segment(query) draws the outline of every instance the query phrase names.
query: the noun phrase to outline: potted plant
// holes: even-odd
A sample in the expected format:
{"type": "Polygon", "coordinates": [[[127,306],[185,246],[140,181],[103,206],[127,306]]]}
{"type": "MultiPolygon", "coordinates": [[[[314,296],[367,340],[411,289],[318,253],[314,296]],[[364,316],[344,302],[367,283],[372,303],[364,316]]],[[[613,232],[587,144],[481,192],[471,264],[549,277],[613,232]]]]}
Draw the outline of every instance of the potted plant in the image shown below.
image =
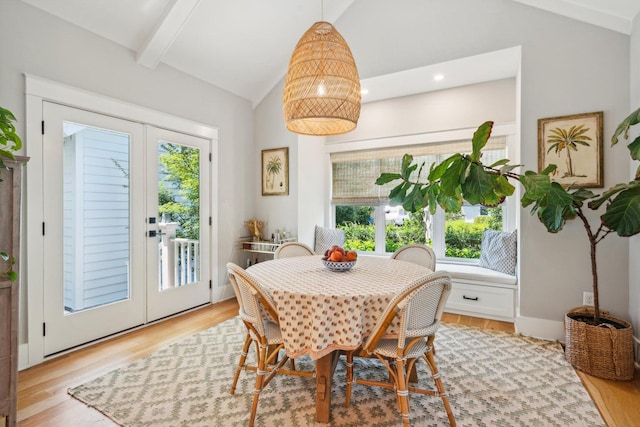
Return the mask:
{"type": "MultiPolygon", "coordinates": [[[[0,186],[2,181],[2,170],[8,170],[8,166],[5,164],[5,160],[12,161],[16,160],[14,153],[21,149],[22,145],[22,141],[16,133],[14,123],[16,120],[15,116],[8,110],[0,107],[0,186]]],[[[18,274],[12,269],[15,262],[14,257],[3,249],[5,248],[0,248],[0,255],[1,263],[6,264],[0,271],[0,276],[5,274],[12,280],[16,280],[18,274]]]]}
{"type": "MultiPolygon", "coordinates": [[[[625,381],[633,378],[633,331],[630,323],[613,317],[600,310],[596,248],[598,243],[613,232],[625,237],[640,233],[640,166],[631,182],[618,184],[599,194],[583,188],[564,187],[550,179],[558,167],[550,165],[540,172],[526,171],[522,174],[513,172],[518,166],[505,159],[486,165],[482,163],[482,152],[491,134],[493,122],[485,122],[475,132],[472,139],[472,152],[468,154],[457,153],[438,164],[433,164],[422,177],[424,165],[415,164],[411,155],[404,155],[400,173],[382,173],[375,183],[381,185],[397,180],[401,181],[389,194],[392,203],[402,205],[405,210],[413,212],[428,208],[433,215],[438,205],[448,212],[460,211],[464,199],[471,204],[495,206],[514,193],[515,188],[510,181],[518,181],[525,191],[520,201],[523,207],[530,207],[549,232],[554,233],[561,231],[566,221],[578,219],[582,222],[589,241],[594,303],[593,307],[581,307],[570,311],[565,317],[566,358],[574,367],[595,376],[625,381]],[[603,210],[598,223],[592,226],[585,214],[586,209],[603,210]]],[[[640,123],[640,108],[620,123],[610,140],[614,146],[622,135],[627,140],[629,128],[640,123]]],[[[628,145],[632,160],[640,160],[640,136],[628,145]]]]}

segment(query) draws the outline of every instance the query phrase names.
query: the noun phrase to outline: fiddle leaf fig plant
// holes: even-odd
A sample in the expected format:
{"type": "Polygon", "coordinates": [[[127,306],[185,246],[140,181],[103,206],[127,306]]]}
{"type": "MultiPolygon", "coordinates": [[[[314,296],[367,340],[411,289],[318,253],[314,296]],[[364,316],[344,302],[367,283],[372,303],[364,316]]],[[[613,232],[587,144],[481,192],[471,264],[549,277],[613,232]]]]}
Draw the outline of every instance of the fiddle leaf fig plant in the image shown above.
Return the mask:
{"type": "Polygon", "coordinates": [[[15,265],[15,258],[9,255],[8,253],[4,252],[0,252],[0,257],[3,261],[8,262],[8,266],[3,273],[6,274],[11,281],[15,281],[16,280],[18,276],[16,272],[12,270],[14,263],[15,265]]]}
{"type": "MultiPolygon", "coordinates": [[[[0,107],[0,183],[2,182],[1,173],[2,169],[8,169],[5,160],[15,160],[14,152],[20,150],[22,146],[22,141],[16,133],[15,125],[16,117],[8,110],[0,107]]],[[[14,282],[17,278],[17,273],[12,269],[15,262],[14,257],[4,251],[0,251],[0,259],[7,264],[5,271],[0,270],[0,275],[5,274],[14,282]]]]}
{"type": "MultiPolygon", "coordinates": [[[[518,182],[524,190],[521,200],[522,207],[530,207],[531,215],[535,213],[548,232],[555,233],[561,231],[567,221],[579,219],[584,226],[590,245],[591,270],[593,279],[594,311],[593,325],[600,325],[596,245],[612,232],[622,236],[630,236],[640,233],[640,166],[632,181],[615,185],[599,195],[582,188],[564,187],[550,178],[558,167],[550,165],[540,172],[526,171],[521,174],[513,171],[522,165],[511,164],[509,159],[503,159],[489,165],[482,163],[482,152],[491,134],[493,122],[487,120],[473,134],[471,153],[456,153],[438,164],[431,164],[428,171],[424,171],[425,164],[417,165],[410,154],[404,154],[400,173],[382,173],[375,182],[380,185],[399,180],[399,184],[390,191],[389,196],[392,204],[401,204],[406,211],[414,212],[427,208],[433,215],[438,205],[447,212],[459,212],[464,201],[489,207],[498,205],[516,190],[511,181],[518,182]],[[598,210],[603,209],[598,222],[592,226],[585,214],[585,209],[598,210]]],[[[626,118],[617,128],[611,140],[611,146],[615,145],[621,136],[627,140],[630,127],[640,123],[640,108],[626,118]]],[[[627,146],[632,159],[640,161],[640,136],[627,146]]]]}

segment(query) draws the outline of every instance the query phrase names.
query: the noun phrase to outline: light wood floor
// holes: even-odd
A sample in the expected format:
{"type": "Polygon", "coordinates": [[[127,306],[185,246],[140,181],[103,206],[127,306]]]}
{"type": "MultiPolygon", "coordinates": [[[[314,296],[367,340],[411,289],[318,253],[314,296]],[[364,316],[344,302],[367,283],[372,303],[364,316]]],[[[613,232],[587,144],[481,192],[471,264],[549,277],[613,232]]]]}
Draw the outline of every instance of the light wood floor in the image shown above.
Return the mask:
{"type": "MultiPolygon", "coordinates": [[[[237,315],[237,305],[233,299],[212,306],[208,306],[122,335],[54,359],[19,373],[18,410],[18,427],[37,426],[116,426],[113,422],[95,410],[72,398],[67,393],[67,389],[78,385],[154,352],[184,337],[201,331],[237,315]]],[[[640,426],[640,371],[632,382],[616,382],[603,380],[578,373],[599,409],[608,426],[640,426]]],[[[445,313],[442,321],[510,332],[514,332],[513,324],[445,313]]]]}

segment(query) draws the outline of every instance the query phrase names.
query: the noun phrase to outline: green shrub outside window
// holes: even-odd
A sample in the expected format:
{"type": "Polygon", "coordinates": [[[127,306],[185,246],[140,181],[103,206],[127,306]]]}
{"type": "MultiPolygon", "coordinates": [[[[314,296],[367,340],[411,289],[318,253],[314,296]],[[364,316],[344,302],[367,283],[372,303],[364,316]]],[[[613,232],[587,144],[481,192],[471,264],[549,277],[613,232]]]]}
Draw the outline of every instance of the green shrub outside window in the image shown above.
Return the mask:
{"type": "MultiPolygon", "coordinates": [[[[479,259],[483,231],[487,228],[497,230],[502,230],[502,207],[483,208],[479,216],[474,217],[473,222],[467,222],[463,213],[451,214],[446,214],[445,237],[445,257],[454,258],[479,259]]],[[[345,249],[366,252],[375,252],[375,232],[374,215],[376,207],[372,206],[340,206],[336,207],[336,227],[345,230],[345,249]]],[[[407,244],[426,244],[431,246],[433,242],[427,237],[428,233],[426,227],[424,211],[410,213],[408,218],[400,225],[396,224],[392,221],[386,221],[385,228],[385,252],[390,253],[407,244]]]]}

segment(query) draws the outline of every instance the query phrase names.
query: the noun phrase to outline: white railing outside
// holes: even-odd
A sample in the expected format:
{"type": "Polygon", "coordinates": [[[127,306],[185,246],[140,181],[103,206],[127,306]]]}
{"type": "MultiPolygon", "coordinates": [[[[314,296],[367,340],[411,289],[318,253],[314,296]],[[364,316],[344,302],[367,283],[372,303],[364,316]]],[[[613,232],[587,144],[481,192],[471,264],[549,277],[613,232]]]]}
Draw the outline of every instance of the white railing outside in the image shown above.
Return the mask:
{"type": "Polygon", "coordinates": [[[199,241],[197,240],[181,238],[177,238],[170,241],[174,246],[174,257],[173,261],[174,265],[174,276],[177,280],[176,286],[180,286],[199,281],[199,262],[200,250],[199,241]]]}
{"type": "Polygon", "coordinates": [[[176,238],[176,229],[180,223],[161,223],[158,224],[160,230],[161,238],[159,245],[159,284],[161,290],[185,285],[200,281],[200,246],[198,240],[182,238],[176,238]]]}

